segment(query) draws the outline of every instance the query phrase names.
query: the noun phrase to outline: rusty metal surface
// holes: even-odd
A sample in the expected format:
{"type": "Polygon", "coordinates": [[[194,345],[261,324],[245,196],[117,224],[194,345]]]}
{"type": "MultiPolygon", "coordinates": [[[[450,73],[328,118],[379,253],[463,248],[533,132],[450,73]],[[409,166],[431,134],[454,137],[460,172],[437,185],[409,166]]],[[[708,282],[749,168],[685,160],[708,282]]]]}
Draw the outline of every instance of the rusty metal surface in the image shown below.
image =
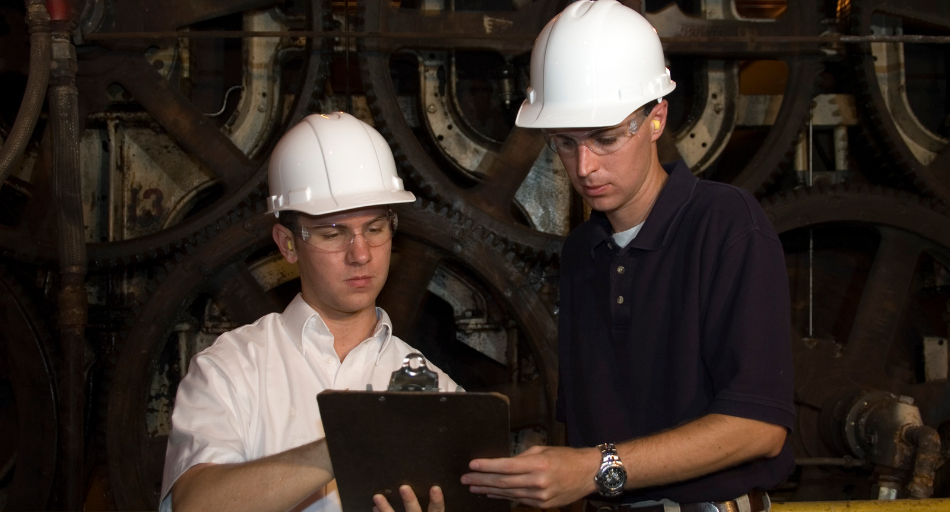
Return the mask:
{"type": "MultiPolygon", "coordinates": [[[[877,151],[886,155],[923,190],[944,200],[950,199],[950,175],[945,171],[950,164],[950,145],[946,136],[942,136],[921,125],[908,102],[906,91],[907,78],[904,72],[904,60],[905,44],[900,42],[881,42],[872,44],[851,56],[857,76],[857,87],[863,111],[877,151]]],[[[937,27],[939,31],[946,32],[950,27],[950,16],[944,3],[937,0],[918,0],[911,2],[888,0],[869,0],[861,2],[851,2],[846,22],[855,35],[902,35],[906,32],[923,30],[930,31],[937,27]]]]}
{"type": "MultiPolygon", "coordinates": [[[[915,362],[915,340],[903,334],[908,327],[907,312],[920,307],[920,260],[945,261],[950,231],[945,207],[917,196],[855,187],[832,187],[780,195],[765,201],[763,206],[779,233],[784,234],[793,290],[793,347],[799,427],[794,436],[797,455],[812,457],[851,455],[862,457],[869,448],[859,419],[864,413],[859,404],[852,411],[857,430],[849,430],[836,443],[830,407],[848,392],[863,397],[861,390],[875,389],[908,397],[919,408],[923,423],[936,425],[945,420],[948,390],[945,382],[929,382],[911,372],[897,370],[915,362]],[[815,282],[815,332],[809,333],[803,318],[811,304],[807,294],[808,266],[801,266],[802,244],[811,229],[817,249],[813,265],[815,282]],[[854,231],[853,236],[867,240],[854,245],[830,238],[830,226],[847,222],[854,231]],[[837,285],[847,272],[835,265],[845,265],[854,270],[851,279],[861,284],[842,297],[837,285]]],[[[893,468],[898,485],[910,478],[915,448],[899,438],[877,440],[870,463],[893,468]]],[[[890,428],[880,427],[891,436],[901,436],[900,420],[890,428]]],[[[828,483],[812,482],[804,497],[828,483]]],[[[843,409],[840,413],[840,425],[847,423],[843,409]]]]}
{"type": "MultiPolygon", "coordinates": [[[[325,79],[319,40],[300,45],[299,52],[304,65],[297,71],[300,81],[288,87],[293,94],[284,104],[281,98],[265,108],[265,112],[279,106],[282,113],[280,122],[264,121],[256,131],[269,130],[272,135],[265,140],[248,140],[246,135],[236,132],[234,142],[212,125],[181,92],[155,69],[156,62],[146,62],[142,55],[128,52],[94,50],[83,52],[79,72],[82,116],[108,109],[114,100],[107,89],[114,82],[123,82],[147,109],[155,110],[154,116],[192,159],[204,163],[218,183],[225,187],[218,199],[205,206],[200,212],[179,211],[166,207],[154,191],[148,198],[142,197],[144,204],[160,206],[165,213],[179,213],[177,218],[168,219],[160,231],[128,240],[118,240],[90,245],[88,249],[92,265],[113,266],[172,254],[181,249],[182,245],[205,233],[207,228],[250,196],[260,193],[265,170],[266,148],[274,142],[273,132],[302,118],[307,113],[312,95],[320,92],[325,79]],[[252,162],[244,155],[242,148],[254,154],[257,160],[252,162]]],[[[3,254],[20,260],[49,262],[55,260],[51,241],[39,239],[32,243],[23,244],[21,231],[0,226],[0,244],[3,254]]],[[[305,23],[319,27],[325,22],[322,4],[317,0],[307,4],[305,23]]],[[[259,96],[243,102],[256,107],[263,104],[259,96]]],[[[240,128],[246,125],[241,118],[233,126],[240,128]]],[[[188,192],[194,197],[200,189],[192,187],[188,192]]],[[[154,187],[139,189],[142,194],[154,187]]],[[[268,79],[266,72],[260,79],[268,79]]]]}

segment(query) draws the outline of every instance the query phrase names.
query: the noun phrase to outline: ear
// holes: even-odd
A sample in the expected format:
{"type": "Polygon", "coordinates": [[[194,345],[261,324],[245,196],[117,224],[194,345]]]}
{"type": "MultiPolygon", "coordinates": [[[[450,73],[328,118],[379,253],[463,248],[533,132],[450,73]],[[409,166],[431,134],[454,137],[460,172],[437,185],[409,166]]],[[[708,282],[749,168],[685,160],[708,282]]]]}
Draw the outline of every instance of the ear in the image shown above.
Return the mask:
{"type": "Polygon", "coordinates": [[[651,141],[656,142],[660,137],[665,129],[668,111],[668,102],[664,99],[657,104],[650,115],[648,115],[647,122],[648,125],[651,130],[651,141]]]}
{"type": "Polygon", "coordinates": [[[278,223],[273,226],[272,231],[272,236],[279,250],[287,262],[293,264],[297,262],[298,257],[296,251],[297,248],[295,244],[293,233],[286,227],[278,223]]]}

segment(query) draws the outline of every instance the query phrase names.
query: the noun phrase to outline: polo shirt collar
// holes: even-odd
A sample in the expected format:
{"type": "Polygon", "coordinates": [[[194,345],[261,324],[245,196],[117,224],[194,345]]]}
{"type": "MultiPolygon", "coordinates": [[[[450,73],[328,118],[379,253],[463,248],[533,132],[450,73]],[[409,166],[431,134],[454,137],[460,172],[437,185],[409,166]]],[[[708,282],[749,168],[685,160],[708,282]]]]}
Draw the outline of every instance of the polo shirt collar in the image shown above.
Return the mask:
{"type": "MultiPolygon", "coordinates": [[[[668,179],[661,191],[639,233],[623,250],[633,248],[645,250],[656,250],[663,246],[671,235],[674,222],[688,202],[698,181],[682,160],[661,165],[668,175],[668,179]]],[[[609,242],[614,231],[605,213],[593,211],[590,218],[593,228],[590,232],[590,246],[592,259],[594,256],[594,249],[602,243],[609,242]]]]}
{"type": "MultiPolygon", "coordinates": [[[[315,310],[303,299],[302,295],[298,293],[288,306],[281,314],[281,320],[288,335],[301,354],[305,354],[304,331],[308,326],[316,331],[319,336],[332,340],[333,336],[325,322],[315,310]]],[[[390,317],[382,308],[376,307],[377,323],[372,336],[367,340],[374,340],[379,344],[377,360],[392,340],[392,327],[390,317]]]]}

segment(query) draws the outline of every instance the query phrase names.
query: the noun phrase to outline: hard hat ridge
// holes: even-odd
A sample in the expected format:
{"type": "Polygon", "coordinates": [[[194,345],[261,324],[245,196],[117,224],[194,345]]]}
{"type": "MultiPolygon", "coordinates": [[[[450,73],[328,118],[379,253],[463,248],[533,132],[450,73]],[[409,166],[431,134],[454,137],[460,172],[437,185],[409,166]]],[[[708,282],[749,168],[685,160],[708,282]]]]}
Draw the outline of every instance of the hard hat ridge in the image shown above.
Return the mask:
{"type": "Polygon", "coordinates": [[[392,152],[384,138],[371,126],[345,112],[327,114],[315,114],[306,117],[283,136],[272,153],[268,171],[270,193],[267,212],[278,215],[280,211],[290,210],[312,215],[320,215],[363,207],[415,201],[414,195],[404,189],[402,180],[398,177],[392,152]]]}
{"type": "Polygon", "coordinates": [[[660,40],[654,28],[639,14],[614,0],[582,0],[571,4],[545,26],[535,43],[531,58],[530,86],[516,120],[516,126],[535,128],[600,127],[617,124],[642,105],[669,94],[675,87],[666,68],[660,40]]]}

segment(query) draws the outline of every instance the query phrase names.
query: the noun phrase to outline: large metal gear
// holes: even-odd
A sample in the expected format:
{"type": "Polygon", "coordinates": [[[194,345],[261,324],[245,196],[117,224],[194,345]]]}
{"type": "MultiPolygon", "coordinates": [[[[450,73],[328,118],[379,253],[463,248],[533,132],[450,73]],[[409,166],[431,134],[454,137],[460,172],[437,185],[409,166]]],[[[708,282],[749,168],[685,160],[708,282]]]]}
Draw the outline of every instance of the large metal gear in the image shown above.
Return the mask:
{"type": "Polygon", "coordinates": [[[671,98],[692,106],[681,126],[674,126],[673,140],[676,149],[667,147],[667,159],[683,157],[696,173],[704,173],[710,166],[720,165],[711,178],[744,188],[760,196],[764,195],[787,165],[791,150],[809,115],[818,74],[822,68],[820,50],[815,44],[777,43],[752,44],[739,43],[729,38],[740,35],[749,39],[788,36],[815,36],[821,32],[822,11],[819,7],[808,2],[789,2],[784,6],[770,2],[737,2],[716,0],[693,3],[693,10],[685,12],[677,2],[658,2],[666,5],[645,15],[661,37],[671,39],[663,48],[669,59],[689,57],[702,65],[693,77],[686,76],[692,97],[677,97],[675,90],[671,98]],[[787,74],[782,95],[769,96],[742,93],[737,70],[739,58],[747,65],[759,61],[782,61],[787,74]],[[726,165],[720,158],[724,150],[733,154],[749,154],[726,165]]]}
{"type": "MultiPolygon", "coordinates": [[[[358,3],[360,26],[363,30],[420,31],[435,34],[449,30],[453,37],[442,39],[426,39],[415,44],[410,40],[361,40],[359,46],[360,63],[368,101],[377,127],[393,147],[401,171],[409,175],[425,196],[463,212],[522,255],[529,256],[536,253],[547,261],[559,253],[563,230],[545,232],[514,221],[512,203],[522,182],[532,169],[544,145],[540,135],[530,130],[514,129],[503,144],[493,144],[493,151],[469,158],[479,169],[469,169],[467,186],[454,183],[450,174],[442,171],[414,134],[406,119],[391,77],[390,61],[393,54],[408,45],[419,48],[420,70],[425,68],[424,54],[434,57],[458,49],[489,49],[508,56],[522,54],[529,49],[532,38],[558,10],[559,4],[553,1],[530,3],[524,9],[493,12],[437,10],[434,15],[421,9],[394,8],[387,3],[369,0],[358,3]],[[485,33],[498,38],[484,38],[485,33]]],[[[474,132],[463,123],[449,123],[445,126],[446,132],[435,135],[435,139],[468,141],[465,134],[474,132]]],[[[433,97],[432,112],[445,111],[446,102],[433,97]]],[[[432,76],[422,78],[421,94],[426,95],[432,76]]],[[[428,94],[436,96],[445,89],[444,83],[428,94]]]]}
{"type": "MultiPolygon", "coordinates": [[[[414,343],[471,390],[488,389],[506,393],[512,400],[512,426],[524,430],[515,442],[530,442],[538,428],[552,440],[559,435],[552,419],[555,388],[556,329],[550,305],[539,292],[545,289],[544,269],[522,264],[500,244],[480,236],[470,219],[422,200],[395,209],[400,216],[400,231],[394,242],[394,271],[378,303],[391,314],[397,335],[416,332],[414,343]],[[472,328],[467,346],[416,330],[415,320],[426,315],[431,323],[439,311],[422,306],[434,296],[461,306],[447,311],[449,323],[472,328]],[[473,307],[464,315],[464,303],[470,300],[488,306],[488,311],[473,307]],[[493,330],[503,337],[491,339],[493,330]]],[[[106,418],[108,464],[112,489],[120,509],[144,509],[156,506],[174,393],[192,355],[214,340],[216,333],[247,323],[267,313],[281,310],[299,288],[290,265],[283,262],[270,237],[273,218],[264,216],[258,204],[211,239],[189,249],[189,254],[172,268],[139,310],[125,335],[107,387],[109,396],[106,418]]]]}
{"type": "MultiPolygon", "coordinates": [[[[238,63],[218,62],[217,66],[237,66],[242,90],[236,105],[221,90],[209,94],[225,104],[220,113],[204,113],[182,89],[190,86],[200,97],[200,88],[215,88],[196,76],[189,59],[222,57],[223,49],[200,51],[201,39],[151,42],[144,40],[79,48],[79,81],[82,117],[90,119],[80,147],[85,154],[88,257],[93,266],[120,265],[174,253],[188,243],[213,234],[216,224],[248,196],[263,197],[267,154],[279,134],[311,111],[311,95],[320,91],[326,78],[325,58],[320,39],[295,40],[276,38],[248,39],[243,52],[237,49],[238,63]],[[219,123],[213,117],[227,111],[231,117],[219,123]],[[300,57],[294,65],[293,53],[300,57]]],[[[29,158],[12,191],[25,204],[0,227],[0,247],[6,256],[22,260],[46,262],[55,260],[55,247],[43,202],[47,171],[42,151],[38,158],[29,158]]],[[[203,3],[200,9],[181,3],[181,9],[144,22],[152,30],[170,29],[223,16],[240,19],[248,30],[323,29],[329,14],[321,0],[313,0],[295,17],[274,9],[248,12],[241,16],[248,3],[238,5],[203,3]]],[[[143,6],[133,1],[103,7],[101,0],[88,2],[83,29],[86,36],[134,30],[142,20],[133,14],[143,6]]]]}
{"type": "MultiPolygon", "coordinates": [[[[946,270],[950,268],[950,221],[946,207],[927,199],[889,189],[841,186],[789,192],[766,199],[763,205],[785,245],[792,293],[793,351],[795,359],[795,398],[798,411],[798,425],[793,436],[797,458],[841,457],[821,436],[819,416],[829,402],[849,392],[872,389],[909,397],[920,410],[924,423],[934,428],[950,423],[950,386],[945,378],[937,378],[924,371],[927,364],[947,365],[945,353],[942,360],[924,350],[926,338],[946,338],[950,292],[946,270]]],[[[810,469],[803,476],[797,499],[814,500],[867,499],[867,472],[860,470],[831,475],[836,484],[829,484],[829,475],[810,469]]]]}
{"type": "MultiPolygon", "coordinates": [[[[911,103],[908,93],[915,92],[921,97],[926,97],[919,88],[909,90],[915,83],[907,68],[914,51],[920,55],[914,60],[928,62],[950,55],[945,45],[932,46],[914,45],[898,42],[876,42],[863,45],[853,54],[862,116],[879,153],[887,157],[881,161],[885,173],[891,173],[894,167],[907,174],[921,191],[946,201],[950,199],[950,132],[948,113],[935,111],[932,104],[925,102],[911,103]]],[[[950,16],[944,3],[938,0],[867,0],[859,2],[841,2],[842,21],[855,35],[891,35],[945,33],[950,27],[950,16]]]]}

